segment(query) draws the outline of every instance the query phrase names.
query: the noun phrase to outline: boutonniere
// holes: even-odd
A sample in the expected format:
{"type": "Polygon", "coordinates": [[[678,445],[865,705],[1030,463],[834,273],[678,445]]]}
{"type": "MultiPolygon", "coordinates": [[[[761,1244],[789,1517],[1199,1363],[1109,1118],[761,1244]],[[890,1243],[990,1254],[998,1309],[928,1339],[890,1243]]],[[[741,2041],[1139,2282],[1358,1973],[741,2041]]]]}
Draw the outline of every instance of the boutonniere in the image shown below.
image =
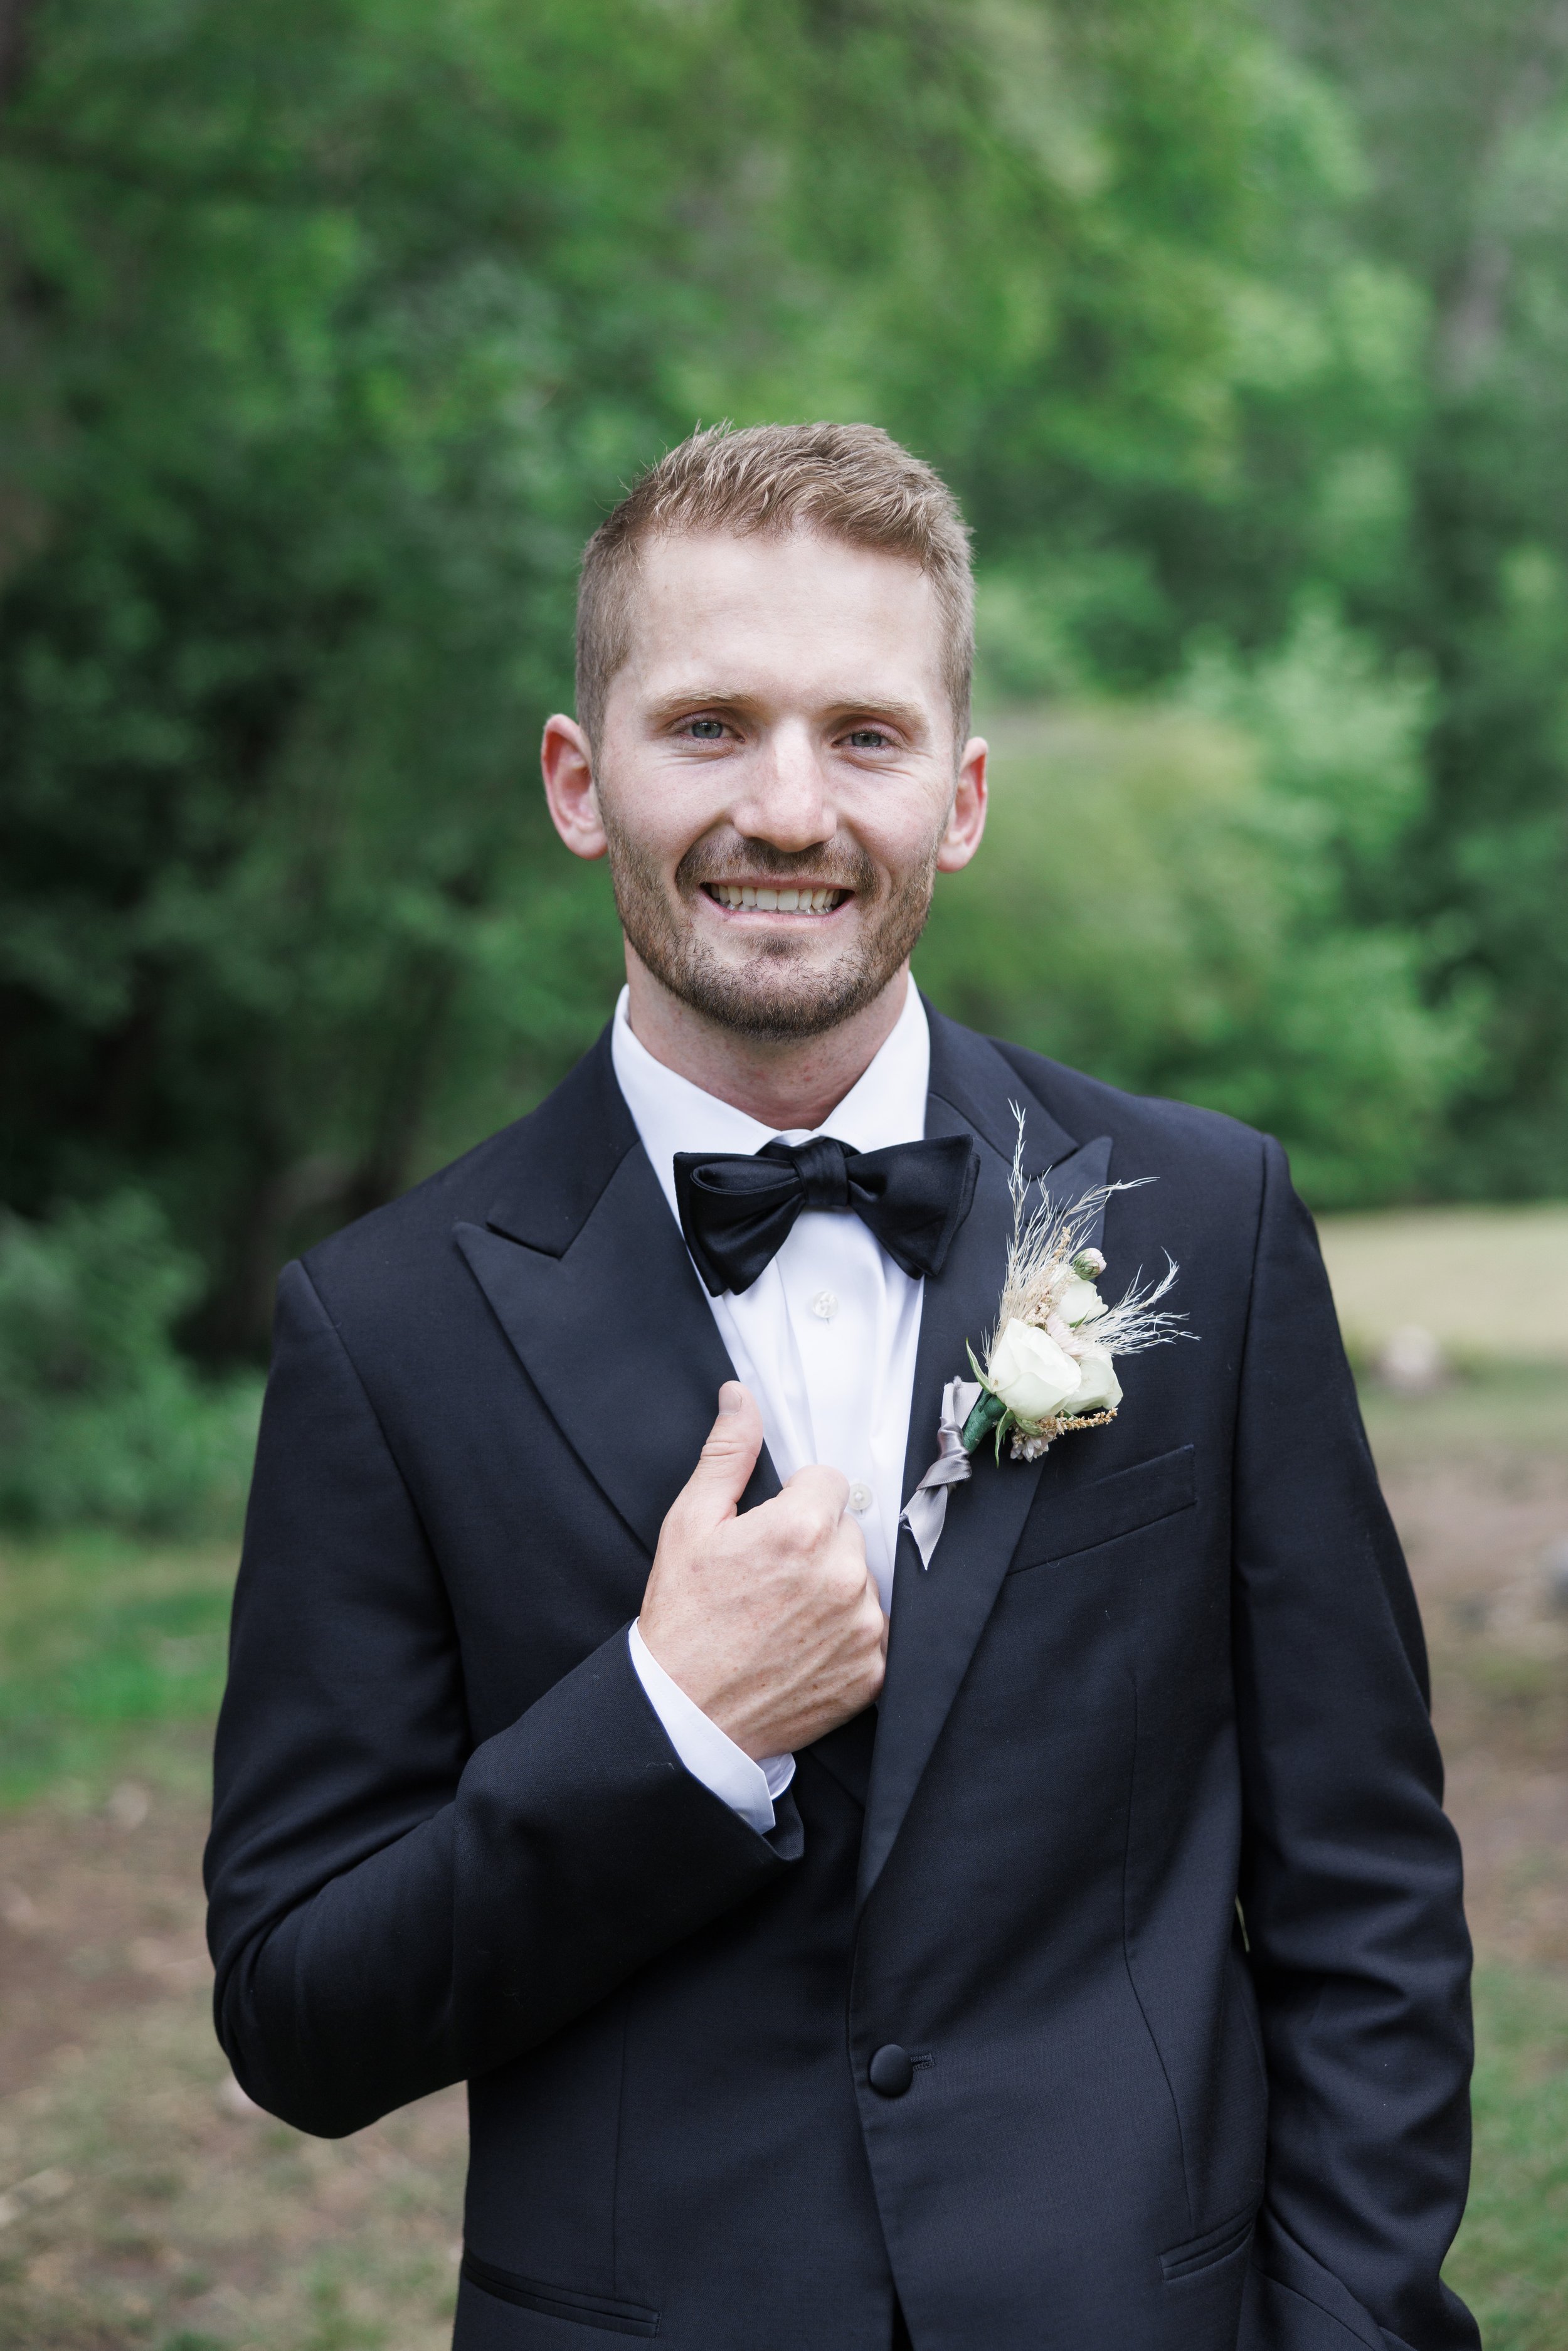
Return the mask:
{"type": "Polygon", "coordinates": [[[1123,1395],[1114,1360],[1191,1334],[1179,1327],[1186,1318],[1159,1309],[1176,1280],[1177,1265],[1166,1251],[1166,1271],[1146,1288],[1137,1280],[1114,1304],[1102,1298],[1097,1283],[1107,1269],[1104,1254],[1087,1241],[1111,1196],[1154,1179],[1092,1187],[1070,1204],[1053,1205],[1042,1177],[1031,1186],[1023,1176],[1024,1113],[1015,1103],[1018,1135],[1009,1183],[1014,1214],[1004,1282],[994,1327],[981,1356],[967,1348],[974,1380],[953,1379],[944,1392],[937,1454],[903,1513],[927,1567],[945,1522],[948,1488],[970,1477],[970,1456],[990,1437],[999,1461],[1005,1441],[1014,1460],[1034,1461],[1065,1434],[1107,1426],[1116,1416],[1123,1395]]]}

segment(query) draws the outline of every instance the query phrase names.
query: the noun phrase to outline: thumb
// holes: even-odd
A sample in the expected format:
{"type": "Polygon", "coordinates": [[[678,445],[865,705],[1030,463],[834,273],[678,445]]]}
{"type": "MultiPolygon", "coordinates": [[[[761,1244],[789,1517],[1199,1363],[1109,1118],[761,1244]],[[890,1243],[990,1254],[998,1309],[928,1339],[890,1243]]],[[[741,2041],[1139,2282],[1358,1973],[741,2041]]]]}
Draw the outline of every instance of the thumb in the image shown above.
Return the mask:
{"type": "Polygon", "coordinates": [[[756,1464],[764,1438],[759,1409],[747,1387],[731,1380],[720,1387],[718,1413],[685,1492],[708,1523],[715,1524],[734,1513],[756,1464]]]}

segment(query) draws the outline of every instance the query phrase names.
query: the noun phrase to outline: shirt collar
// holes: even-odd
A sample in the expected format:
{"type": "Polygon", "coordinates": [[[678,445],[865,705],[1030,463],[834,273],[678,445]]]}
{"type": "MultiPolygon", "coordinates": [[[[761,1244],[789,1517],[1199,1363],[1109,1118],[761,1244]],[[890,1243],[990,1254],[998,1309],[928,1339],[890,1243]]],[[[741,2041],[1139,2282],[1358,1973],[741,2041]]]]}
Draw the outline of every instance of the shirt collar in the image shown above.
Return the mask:
{"type": "Polygon", "coordinates": [[[818,1128],[774,1130],[713,1095],[655,1060],[631,1029],[628,1015],[629,991],[623,987],[617,1004],[611,1040],[614,1073],[643,1143],[673,1211],[675,1207],[673,1161],[676,1151],[754,1153],[778,1135],[794,1144],[814,1134],[831,1134],[857,1151],[869,1151],[921,1139],[925,1132],[930,1062],[930,1029],[918,991],[911,981],[898,1021],[862,1076],[818,1128]]]}

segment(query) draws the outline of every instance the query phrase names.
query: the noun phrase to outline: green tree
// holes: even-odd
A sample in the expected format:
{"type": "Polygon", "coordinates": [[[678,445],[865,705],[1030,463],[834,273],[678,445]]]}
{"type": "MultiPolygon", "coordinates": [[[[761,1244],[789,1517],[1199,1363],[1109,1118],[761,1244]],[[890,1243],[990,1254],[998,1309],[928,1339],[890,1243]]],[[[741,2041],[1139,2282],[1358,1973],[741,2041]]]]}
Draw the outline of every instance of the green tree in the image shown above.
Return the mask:
{"type": "Polygon", "coordinates": [[[1425,810],[1426,779],[1419,757],[1429,695],[1419,674],[1389,680],[1373,647],[1351,634],[1324,604],[1305,603],[1281,647],[1249,664],[1214,638],[1197,651],[1174,705],[1066,707],[1006,716],[995,728],[996,789],[986,854],[944,885],[916,967],[935,997],[966,1019],[1129,1087],[1203,1102],[1280,1134],[1309,1197],[1328,1207],[1395,1196],[1420,1175],[1447,1099],[1469,1053],[1475,1008],[1462,1002],[1436,1012],[1423,999],[1428,946],[1421,932],[1378,916],[1390,870],[1425,810]]]}
{"type": "Polygon", "coordinates": [[[529,1102],[583,1045],[610,1001],[615,943],[605,892],[547,841],[530,770],[539,717],[568,695],[571,580],[580,543],[635,465],[714,413],[877,414],[952,464],[999,546],[1014,507],[1113,538],[1120,481],[1171,486],[1223,464],[1228,306],[1250,261],[1247,177],[1263,45],[1235,0],[1113,0],[1096,12],[940,0],[669,8],[654,0],[318,0],[39,2],[6,111],[0,182],[6,470],[0,487],[0,1077],[7,1101],[0,1192],[26,1214],[147,1185],[210,1276],[195,1332],[216,1353],[257,1344],[278,1259],[529,1102]]]}
{"type": "Polygon", "coordinates": [[[1445,1187],[1490,1196],[1563,1191],[1568,1161],[1568,27],[1549,0],[1457,0],[1418,10],[1384,0],[1310,0],[1283,18],[1298,51],[1331,72],[1353,108],[1371,166],[1357,224],[1363,246],[1420,288],[1427,324],[1406,465],[1411,518],[1405,559],[1367,611],[1387,643],[1419,649],[1437,683],[1429,751],[1434,785],[1429,819],[1412,848],[1405,903],[1442,930],[1448,982],[1484,985],[1493,1005],[1483,1050],[1456,1109],[1436,1178],[1445,1187]]]}
{"type": "Polygon", "coordinates": [[[200,1262],[174,1246],[162,1214],[146,1196],[127,1190],[93,1204],[72,1203],[47,1225],[0,1214],[0,1520],[25,1525],[55,1525],[88,1519],[152,1529],[235,1521],[254,1447],[259,1381],[246,1371],[215,1383],[199,1382],[173,1343],[174,1322],[203,1287],[200,1262]]]}

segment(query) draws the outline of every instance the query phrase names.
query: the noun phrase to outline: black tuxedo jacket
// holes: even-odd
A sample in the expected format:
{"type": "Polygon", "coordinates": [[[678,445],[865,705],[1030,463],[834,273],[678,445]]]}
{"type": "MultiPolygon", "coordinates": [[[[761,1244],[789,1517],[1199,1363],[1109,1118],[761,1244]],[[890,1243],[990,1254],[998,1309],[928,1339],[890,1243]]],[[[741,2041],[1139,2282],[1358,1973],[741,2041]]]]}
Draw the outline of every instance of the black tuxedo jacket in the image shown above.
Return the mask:
{"type": "MultiPolygon", "coordinates": [[[[469,2080],[473,2141],[458,2351],[569,2351],[636,2335],[686,2351],[888,2351],[895,2294],[917,2351],[1458,2351],[1477,2331],[1437,2279],[1467,2179],[1468,1949],[1414,1600],[1369,1459],[1313,1235],[1276,1145],[1214,1114],[1133,1098],[935,1017],[927,1132],[973,1134],[984,1163],[972,1212],[925,1301],[904,1491],[934,1455],[940,1390],[992,1323],[1004,1267],[1014,1102],[1026,1109],[1029,1163],[1063,1197],[1106,1179],[1158,1178],[1111,1200],[1103,1233],[1113,1291],[1173,1253],[1196,1339],[1125,1362],[1121,1414],[1029,1466],[981,1454],[926,1572],[903,1536],[881,1707],[802,1754],[771,1834],[759,1836],[681,1767],[631,1667],[626,1645],[664,1513],[690,1473],[731,1366],[614,1078],[606,1037],[540,1110],[286,1270],[235,1618],[208,1867],[219,2033],[251,2096],[304,2130],[336,2136],[444,2084],[469,2080]]],[[[765,1456],[747,1499],[777,1489],[765,1456]]]]}

